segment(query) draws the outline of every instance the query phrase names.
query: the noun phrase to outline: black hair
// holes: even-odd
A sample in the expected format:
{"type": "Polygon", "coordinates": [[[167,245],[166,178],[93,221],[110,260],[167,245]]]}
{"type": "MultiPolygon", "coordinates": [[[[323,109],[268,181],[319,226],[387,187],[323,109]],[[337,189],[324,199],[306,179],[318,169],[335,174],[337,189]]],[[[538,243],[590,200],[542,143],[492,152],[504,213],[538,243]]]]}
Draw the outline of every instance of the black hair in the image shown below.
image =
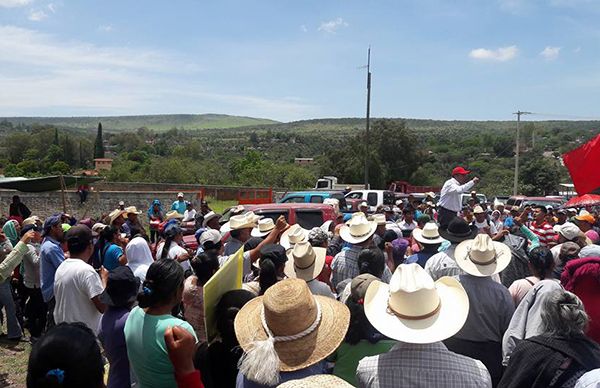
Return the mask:
{"type": "Polygon", "coordinates": [[[96,244],[96,246],[98,249],[101,263],[104,261],[104,255],[108,246],[115,240],[115,236],[118,232],[118,228],[113,225],[109,225],[104,228],[99,234],[99,238],[96,244]]]}
{"type": "Polygon", "coordinates": [[[344,341],[352,345],[358,344],[363,338],[373,344],[384,338],[372,325],[366,317],[363,304],[355,302],[351,297],[345,302],[350,312],[350,320],[348,329],[344,341]]]}
{"type": "Polygon", "coordinates": [[[134,225],[136,224],[130,226],[130,234],[131,238],[138,237],[145,237],[145,233],[142,228],[138,225],[134,225]]]}
{"type": "Polygon", "coordinates": [[[224,294],[216,305],[215,311],[216,325],[218,331],[223,341],[232,347],[238,346],[239,345],[235,334],[234,323],[235,318],[240,309],[248,302],[256,296],[249,291],[240,289],[228,291],[224,294]]]}
{"type": "Polygon", "coordinates": [[[218,256],[215,251],[208,251],[200,254],[194,257],[190,260],[190,264],[192,268],[194,273],[198,278],[200,284],[204,285],[212,276],[219,268],[218,256]]]}
{"type": "Polygon", "coordinates": [[[280,249],[271,249],[271,243],[261,249],[261,257],[259,265],[260,270],[259,275],[260,295],[263,295],[266,290],[277,282],[278,268],[284,266],[287,260],[284,247],[280,247],[280,249]]]}
{"type": "Polygon", "coordinates": [[[164,245],[163,245],[160,259],[167,259],[170,248],[173,241],[177,234],[174,235],[170,233],[165,233],[165,240],[164,245]]]}
{"type": "Polygon", "coordinates": [[[86,387],[96,388],[104,386],[104,367],[99,345],[92,330],[82,323],[62,323],[50,329],[33,347],[29,357],[27,376],[27,388],[61,387],[65,388],[86,387]]]}
{"type": "Polygon", "coordinates": [[[532,249],[528,254],[528,258],[529,262],[538,276],[539,276],[540,280],[544,280],[547,272],[553,267],[554,263],[554,259],[551,250],[546,247],[539,246],[532,249]]]}
{"type": "Polygon", "coordinates": [[[380,278],[383,274],[385,266],[385,261],[383,253],[380,249],[376,248],[371,248],[369,249],[365,249],[360,252],[358,256],[358,260],[359,274],[368,273],[376,277],[380,278]]]}
{"type": "Polygon", "coordinates": [[[547,208],[545,206],[541,205],[534,206],[535,209],[539,209],[540,210],[545,214],[549,213],[548,212],[547,208]]]}
{"type": "Polygon", "coordinates": [[[152,307],[170,302],[183,284],[184,278],[184,272],[181,266],[177,261],[168,259],[159,259],[151,264],[147,271],[146,278],[142,285],[142,290],[137,297],[140,308],[152,307]]]}

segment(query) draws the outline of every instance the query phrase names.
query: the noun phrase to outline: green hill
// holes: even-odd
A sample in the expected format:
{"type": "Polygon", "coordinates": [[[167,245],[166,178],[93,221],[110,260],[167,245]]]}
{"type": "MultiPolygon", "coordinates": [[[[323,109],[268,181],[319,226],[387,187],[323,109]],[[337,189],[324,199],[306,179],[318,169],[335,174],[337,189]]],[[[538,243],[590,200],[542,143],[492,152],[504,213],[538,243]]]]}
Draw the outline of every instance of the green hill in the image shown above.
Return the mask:
{"type": "Polygon", "coordinates": [[[272,120],[239,116],[212,114],[169,114],[167,115],[112,116],[98,117],[9,117],[1,118],[0,121],[8,121],[15,125],[22,124],[28,126],[35,124],[46,125],[53,125],[60,128],[85,129],[96,129],[98,122],[102,122],[103,128],[108,131],[131,131],[143,127],[158,131],[164,131],[175,127],[181,129],[189,130],[204,129],[218,129],[248,126],[274,124],[278,122],[272,120]]]}

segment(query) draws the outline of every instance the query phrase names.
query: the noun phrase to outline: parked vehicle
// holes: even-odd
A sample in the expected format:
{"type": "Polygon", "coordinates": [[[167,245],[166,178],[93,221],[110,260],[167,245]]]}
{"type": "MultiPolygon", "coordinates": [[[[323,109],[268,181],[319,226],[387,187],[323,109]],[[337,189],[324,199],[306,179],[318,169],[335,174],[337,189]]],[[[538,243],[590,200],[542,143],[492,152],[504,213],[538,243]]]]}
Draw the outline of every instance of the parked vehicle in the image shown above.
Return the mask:
{"type": "Polygon", "coordinates": [[[495,196],[493,201],[494,205],[494,206],[500,203],[505,204],[505,206],[507,202],[510,197],[511,196],[505,195],[507,196],[501,195],[503,196],[495,196]]]}
{"type": "MultiPolygon", "coordinates": [[[[276,221],[279,216],[283,215],[289,224],[298,224],[306,229],[310,229],[321,226],[326,221],[336,219],[336,215],[332,206],[323,204],[311,203],[273,203],[269,204],[244,205],[244,210],[241,214],[252,210],[255,214],[270,218],[276,221]]],[[[184,236],[184,242],[186,247],[192,249],[197,249],[198,245],[193,235],[189,236],[184,236]]],[[[232,215],[231,207],[224,212],[220,222],[222,224],[226,223],[232,215]]],[[[223,238],[224,242],[230,237],[227,233],[223,238]]]]}
{"type": "Polygon", "coordinates": [[[442,187],[436,186],[420,186],[412,185],[406,181],[394,181],[389,184],[388,190],[393,192],[409,194],[414,193],[423,193],[430,192],[439,193],[442,187]]]}
{"type": "Polygon", "coordinates": [[[514,208],[522,209],[527,206],[535,206],[539,205],[546,206],[551,206],[556,209],[566,202],[564,198],[548,197],[538,197],[516,196],[511,196],[506,203],[507,207],[514,208]]]}
{"type": "Polygon", "coordinates": [[[279,203],[323,203],[325,199],[330,198],[336,199],[339,201],[340,209],[346,209],[346,203],[343,191],[318,191],[307,191],[289,192],[285,193],[279,203]]]}
{"type": "Polygon", "coordinates": [[[337,177],[333,176],[323,176],[322,178],[318,179],[314,188],[314,189],[319,190],[346,190],[347,187],[350,187],[351,190],[364,188],[364,184],[349,184],[339,183],[337,177]]]}
{"type": "Polygon", "coordinates": [[[393,192],[385,190],[356,190],[350,192],[345,196],[346,200],[358,200],[366,202],[370,208],[369,211],[375,211],[378,206],[383,205],[388,205],[393,206],[396,200],[395,195],[393,192]]]}
{"type": "MultiPolygon", "coordinates": [[[[461,195],[461,196],[462,205],[464,206],[468,204],[469,199],[471,198],[471,194],[467,194],[465,193],[461,195]]],[[[487,197],[483,194],[476,194],[477,197],[479,201],[479,203],[487,203],[487,197]]]]}

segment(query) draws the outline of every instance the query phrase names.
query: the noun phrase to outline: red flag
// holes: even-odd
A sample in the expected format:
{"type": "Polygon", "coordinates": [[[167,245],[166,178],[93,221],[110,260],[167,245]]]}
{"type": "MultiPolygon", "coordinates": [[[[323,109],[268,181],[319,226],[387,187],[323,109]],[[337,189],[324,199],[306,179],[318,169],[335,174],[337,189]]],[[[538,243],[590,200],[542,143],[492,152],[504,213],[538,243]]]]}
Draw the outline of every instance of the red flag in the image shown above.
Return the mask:
{"type": "Polygon", "coordinates": [[[600,188],[600,134],[594,138],[576,149],[562,155],[565,165],[568,169],[578,195],[582,195],[590,193],[600,188]]]}

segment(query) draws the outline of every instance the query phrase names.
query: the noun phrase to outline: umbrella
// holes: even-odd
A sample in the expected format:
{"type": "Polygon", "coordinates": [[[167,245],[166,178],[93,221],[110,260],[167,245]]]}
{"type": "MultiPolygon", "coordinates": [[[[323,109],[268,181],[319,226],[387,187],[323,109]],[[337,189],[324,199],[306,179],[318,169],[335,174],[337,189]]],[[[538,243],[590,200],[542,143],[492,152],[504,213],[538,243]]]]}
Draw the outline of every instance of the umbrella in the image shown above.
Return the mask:
{"type": "Polygon", "coordinates": [[[585,194],[585,195],[574,197],[570,199],[567,203],[563,205],[564,208],[575,207],[580,207],[600,205],[600,195],[594,194],[585,194]]]}

